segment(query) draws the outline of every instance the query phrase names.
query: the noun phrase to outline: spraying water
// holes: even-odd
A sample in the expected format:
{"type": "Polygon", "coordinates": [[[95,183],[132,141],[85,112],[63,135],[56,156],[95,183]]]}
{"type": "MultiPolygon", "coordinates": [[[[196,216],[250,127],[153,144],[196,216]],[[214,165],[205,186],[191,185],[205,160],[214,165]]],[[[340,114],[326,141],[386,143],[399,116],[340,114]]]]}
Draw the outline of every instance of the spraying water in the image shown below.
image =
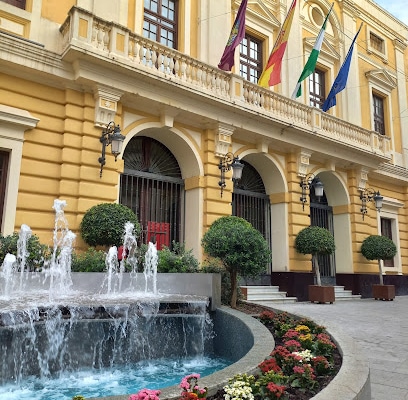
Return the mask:
{"type": "MultiPolygon", "coordinates": [[[[98,380],[98,375],[122,365],[128,378],[140,362],[149,364],[152,359],[174,358],[174,365],[184,358],[192,357],[194,367],[202,359],[206,343],[212,339],[212,328],[208,321],[207,305],[209,300],[195,295],[192,304],[185,295],[169,294],[158,294],[157,281],[157,269],[158,257],[156,244],[149,243],[145,258],[145,289],[143,293],[143,283],[137,285],[139,291],[132,287],[131,277],[137,275],[136,241],[133,224],[127,223],[124,228],[123,247],[124,256],[119,264],[118,249],[114,246],[110,248],[105,261],[107,267],[106,276],[109,298],[97,292],[97,273],[85,273],[90,280],[75,275],[75,291],[71,289],[73,282],[71,274],[72,251],[75,235],[69,229],[64,213],[65,201],[55,200],[53,208],[56,214],[53,235],[53,250],[49,267],[40,272],[30,272],[26,265],[29,254],[26,246],[32,234],[28,225],[23,225],[20,232],[17,257],[11,254],[7,254],[0,269],[0,283],[4,282],[3,292],[5,298],[0,297],[0,356],[3,361],[0,367],[0,397],[41,400],[60,399],[69,399],[86,387],[90,396],[118,394],[117,380],[115,378],[110,392],[104,392],[107,385],[105,375],[101,381],[101,385],[92,392],[89,383],[98,380]],[[86,379],[73,388],[66,387],[74,374],[86,374],[86,379]],[[20,278],[20,291],[13,294],[13,282],[18,283],[16,272],[20,278]],[[131,272],[126,275],[124,267],[129,265],[131,272]],[[47,387],[54,382],[56,387],[47,387]],[[123,288],[125,281],[129,286],[123,288]]],[[[142,387],[123,388],[125,394],[142,387]]],[[[157,374],[165,376],[168,369],[157,374]]],[[[160,385],[167,386],[164,380],[160,385]]]]}
{"type": "Polygon", "coordinates": [[[28,268],[26,268],[26,260],[29,255],[28,248],[28,242],[31,236],[32,236],[32,232],[29,226],[23,224],[21,227],[17,244],[17,261],[20,272],[20,292],[23,288],[23,280],[24,276],[28,274],[28,268]]]}
{"type": "Polygon", "coordinates": [[[76,235],[68,229],[68,223],[65,217],[64,208],[66,205],[66,201],[60,200],[54,200],[53,208],[56,214],[53,236],[53,251],[49,270],[50,280],[50,291],[49,289],[50,300],[61,294],[66,294],[70,290],[72,285],[71,274],[72,248],[76,235]]]}
{"type": "Polygon", "coordinates": [[[147,251],[145,255],[145,266],[144,270],[145,282],[145,292],[148,292],[149,281],[151,281],[152,289],[153,294],[157,294],[157,268],[158,260],[157,245],[151,242],[149,242],[147,251]]]}
{"type": "Polygon", "coordinates": [[[6,255],[0,270],[0,277],[2,277],[4,282],[4,285],[3,292],[6,298],[8,298],[13,288],[12,286],[13,284],[13,279],[12,279],[15,271],[16,265],[16,257],[12,254],[8,253],[6,255]]]}

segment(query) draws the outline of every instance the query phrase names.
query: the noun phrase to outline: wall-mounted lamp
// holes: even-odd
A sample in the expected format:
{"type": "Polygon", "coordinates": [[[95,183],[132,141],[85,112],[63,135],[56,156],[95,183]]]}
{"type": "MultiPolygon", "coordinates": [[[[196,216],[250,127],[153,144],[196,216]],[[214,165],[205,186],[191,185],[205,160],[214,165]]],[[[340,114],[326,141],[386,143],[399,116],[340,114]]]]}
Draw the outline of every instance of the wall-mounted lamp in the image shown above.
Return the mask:
{"type": "Polygon", "coordinates": [[[323,192],[324,186],[319,177],[317,177],[313,174],[309,174],[304,177],[302,177],[300,182],[300,186],[302,190],[302,194],[300,198],[302,205],[303,212],[304,210],[305,203],[307,203],[306,191],[311,189],[313,186],[315,193],[315,195],[318,199],[320,202],[320,198],[323,196],[323,192]]]}
{"type": "Polygon", "coordinates": [[[365,214],[367,214],[367,202],[369,202],[374,201],[375,207],[379,213],[381,209],[383,202],[383,196],[381,196],[380,192],[370,188],[366,188],[368,189],[361,189],[360,191],[360,195],[361,203],[362,201],[360,212],[361,210],[363,221],[364,219],[365,214]]]}
{"type": "Polygon", "coordinates": [[[226,186],[225,179],[225,172],[232,170],[232,179],[234,183],[239,181],[241,179],[244,166],[239,160],[239,157],[235,156],[231,153],[226,153],[222,158],[219,163],[220,175],[220,180],[218,184],[221,188],[221,198],[223,194],[223,190],[226,186]]]}
{"type": "Polygon", "coordinates": [[[115,125],[114,121],[111,121],[102,132],[100,139],[102,146],[101,157],[99,157],[98,161],[101,165],[100,172],[100,177],[102,177],[102,173],[103,167],[106,163],[105,155],[106,153],[106,147],[111,144],[111,151],[115,158],[115,163],[117,159],[117,156],[121,153],[123,142],[125,138],[121,133],[119,125],[115,125]]]}

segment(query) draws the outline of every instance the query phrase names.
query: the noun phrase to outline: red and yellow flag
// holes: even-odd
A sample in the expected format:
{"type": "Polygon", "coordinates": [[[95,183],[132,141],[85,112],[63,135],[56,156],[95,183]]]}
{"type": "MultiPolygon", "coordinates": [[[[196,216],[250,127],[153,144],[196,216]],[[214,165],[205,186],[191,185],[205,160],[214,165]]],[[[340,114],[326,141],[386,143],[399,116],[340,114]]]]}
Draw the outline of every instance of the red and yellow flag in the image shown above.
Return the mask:
{"type": "Polygon", "coordinates": [[[286,48],[292,22],[295,11],[296,4],[296,0],[293,0],[292,4],[288,12],[278,36],[269,58],[267,63],[259,79],[258,84],[259,85],[267,88],[275,85],[281,83],[281,73],[282,61],[286,48]]]}

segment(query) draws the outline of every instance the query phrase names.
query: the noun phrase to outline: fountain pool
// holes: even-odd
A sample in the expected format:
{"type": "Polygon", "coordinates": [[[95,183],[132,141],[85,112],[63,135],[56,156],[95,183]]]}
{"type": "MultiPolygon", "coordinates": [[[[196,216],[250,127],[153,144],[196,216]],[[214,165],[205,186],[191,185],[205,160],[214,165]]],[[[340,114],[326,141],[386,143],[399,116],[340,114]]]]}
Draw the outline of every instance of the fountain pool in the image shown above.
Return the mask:
{"type": "MultiPolygon", "coordinates": [[[[72,273],[70,268],[71,256],[75,235],[68,229],[63,210],[66,205],[65,201],[56,200],[53,207],[56,212],[52,258],[50,264],[41,272],[29,272],[24,263],[27,255],[25,247],[32,231],[26,226],[21,228],[17,257],[7,256],[0,270],[0,352],[2,363],[0,369],[0,398],[9,399],[14,398],[36,400],[69,399],[76,394],[92,397],[135,392],[150,383],[143,378],[153,375],[162,376],[163,380],[156,379],[155,387],[178,383],[185,374],[196,372],[206,375],[236,360],[218,356],[214,346],[215,335],[210,314],[218,307],[220,295],[220,278],[215,274],[164,274],[160,279],[157,273],[157,249],[150,243],[146,261],[149,269],[143,273],[125,273],[123,266],[113,261],[116,248],[109,250],[110,259],[107,263],[107,273],[72,273]],[[124,380],[132,386],[124,385],[124,380]]],[[[126,225],[124,235],[126,248],[137,243],[129,234],[131,229],[126,225]]]]}

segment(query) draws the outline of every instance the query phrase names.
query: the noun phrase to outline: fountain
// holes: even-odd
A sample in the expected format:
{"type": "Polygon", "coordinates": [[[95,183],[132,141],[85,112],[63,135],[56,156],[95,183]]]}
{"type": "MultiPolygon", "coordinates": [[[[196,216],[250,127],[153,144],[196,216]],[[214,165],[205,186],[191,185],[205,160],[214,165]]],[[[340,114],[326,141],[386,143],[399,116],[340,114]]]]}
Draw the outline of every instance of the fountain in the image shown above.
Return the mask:
{"type": "Polygon", "coordinates": [[[137,263],[134,255],[136,240],[132,235],[133,227],[131,223],[125,224],[123,250],[132,271],[125,274],[124,257],[118,262],[116,247],[110,247],[106,259],[107,273],[71,273],[71,258],[75,235],[69,229],[64,213],[65,201],[55,200],[53,208],[56,212],[51,259],[41,272],[30,272],[26,265],[28,240],[32,234],[29,226],[23,225],[19,235],[17,256],[7,254],[0,269],[0,354],[3,361],[0,370],[0,398],[37,400],[70,399],[76,394],[91,396],[130,393],[136,390],[125,386],[131,375],[138,382],[135,371],[145,368],[155,369],[154,360],[159,360],[159,364],[167,363],[165,376],[173,367],[179,374],[175,381],[162,381],[163,386],[180,382],[180,374],[196,372],[201,362],[203,370],[215,361],[216,367],[211,366],[207,373],[227,365],[232,361],[209,356],[214,355],[212,322],[207,309],[215,310],[218,301],[213,294],[211,274],[194,274],[194,281],[187,284],[178,276],[187,274],[168,274],[166,280],[158,281],[157,266],[157,248],[153,243],[149,243],[145,258],[146,267],[143,274],[137,272],[137,263]],[[112,387],[107,390],[107,376],[113,376],[112,387]],[[98,380],[100,384],[94,391],[86,389],[98,380]],[[121,381],[117,376],[119,368],[125,376],[121,381]],[[175,289],[171,289],[171,282],[176,282],[175,289]],[[188,361],[195,371],[188,369],[188,361]],[[190,295],[186,288],[196,295],[190,295]]]}

